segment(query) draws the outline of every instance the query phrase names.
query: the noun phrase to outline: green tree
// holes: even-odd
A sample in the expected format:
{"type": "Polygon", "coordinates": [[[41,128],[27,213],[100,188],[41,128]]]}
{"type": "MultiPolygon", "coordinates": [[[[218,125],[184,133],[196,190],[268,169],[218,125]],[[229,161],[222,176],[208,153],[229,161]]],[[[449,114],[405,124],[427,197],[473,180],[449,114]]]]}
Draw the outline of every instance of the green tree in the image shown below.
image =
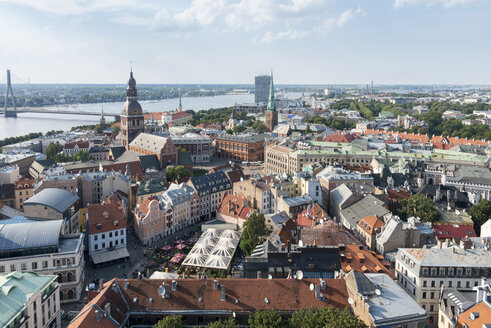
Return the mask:
{"type": "Polygon", "coordinates": [[[256,311],[250,314],[249,319],[248,317],[248,322],[251,328],[283,328],[284,326],[283,320],[281,316],[277,312],[273,310],[269,310],[267,311],[256,311]]]}
{"type": "Polygon", "coordinates": [[[228,134],[232,135],[233,134],[233,130],[231,129],[227,129],[226,132],[226,134],[228,134]]]}
{"type": "Polygon", "coordinates": [[[346,328],[364,328],[368,327],[347,309],[339,310],[331,306],[320,308],[309,308],[296,311],[289,320],[289,328],[339,328],[341,327],[346,328]]]}
{"type": "Polygon", "coordinates": [[[220,320],[210,323],[205,327],[209,328],[239,328],[239,325],[236,324],[234,318],[230,318],[226,320],[223,320],[225,321],[220,320]]]}
{"type": "Polygon", "coordinates": [[[303,131],[303,134],[307,135],[308,134],[312,133],[312,130],[310,129],[310,125],[307,125],[306,129],[303,131]]]}
{"type": "Polygon", "coordinates": [[[470,215],[474,223],[474,227],[479,236],[480,234],[480,229],[481,225],[488,221],[487,220],[491,218],[491,202],[485,199],[481,199],[479,203],[472,206],[469,212],[470,215]]]}
{"type": "Polygon", "coordinates": [[[54,159],[55,155],[59,154],[63,149],[63,146],[58,143],[51,142],[46,148],[45,152],[46,156],[50,159],[54,159]]]}
{"type": "Polygon", "coordinates": [[[263,122],[259,121],[255,121],[253,125],[253,129],[257,132],[260,133],[264,133],[266,131],[266,127],[263,122]]]}
{"type": "Polygon", "coordinates": [[[103,131],[103,127],[101,125],[97,125],[95,128],[95,131],[99,134],[101,134],[103,131]]]}
{"type": "Polygon", "coordinates": [[[94,158],[89,155],[87,151],[85,151],[81,150],[74,154],[72,160],[77,161],[93,160],[94,158]]]}
{"type": "Polygon", "coordinates": [[[169,315],[160,320],[153,328],[183,328],[184,326],[183,319],[182,321],[182,316],[178,315],[169,315]]]}
{"type": "Polygon", "coordinates": [[[240,133],[246,130],[246,127],[244,125],[240,124],[241,125],[236,125],[233,130],[234,133],[240,133]]]}
{"type": "Polygon", "coordinates": [[[166,173],[168,182],[169,181],[173,181],[179,179],[186,179],[190,177],[190,174],[186,168],[182,165],[175,167],[170,165],[166,167],[166,173]]]}
{"type": "Polygon", "coordinates": [[[115,126],[113,129],[113,133],[115,134],[120,132],[120,130],[119,126],[115,126]]]}
{"type": "Polygon", "coordinates": [[[266,227],[264,215],[261,213],[252,213],[244,224],[243,227],[243,233],[240,242],[240,248],[248,255],[250,255],[258,244],[264,241],[264,238],[268,236],[270,232],[266,227]]]}
{"type": "Polygon", "coordinates": [[[399,202],[399,206],[395,212],[403,221],[412,216],[420,217],[424,222],[430,222],[435,223],[439,218],[439,213],[433,201],[429,198],[421,194],[417,194],[412,196],[406,200],[402,200],[399,202]]]}

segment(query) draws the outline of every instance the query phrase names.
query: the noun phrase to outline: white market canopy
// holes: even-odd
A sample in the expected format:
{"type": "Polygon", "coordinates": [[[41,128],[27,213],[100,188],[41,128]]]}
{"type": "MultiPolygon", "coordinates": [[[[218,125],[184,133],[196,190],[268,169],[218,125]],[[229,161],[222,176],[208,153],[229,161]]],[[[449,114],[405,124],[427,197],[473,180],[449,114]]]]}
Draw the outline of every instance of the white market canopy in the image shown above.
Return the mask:
{"type": "Polygon", "coordinates": [[[213,269],[220,269],[227,270],[229,267],[233,256],[239,243],[241,235],[241,231],[229,230],[223,230],[212,228],[205,230],[183,262],[182,265],[194,266],[213,269]]]}

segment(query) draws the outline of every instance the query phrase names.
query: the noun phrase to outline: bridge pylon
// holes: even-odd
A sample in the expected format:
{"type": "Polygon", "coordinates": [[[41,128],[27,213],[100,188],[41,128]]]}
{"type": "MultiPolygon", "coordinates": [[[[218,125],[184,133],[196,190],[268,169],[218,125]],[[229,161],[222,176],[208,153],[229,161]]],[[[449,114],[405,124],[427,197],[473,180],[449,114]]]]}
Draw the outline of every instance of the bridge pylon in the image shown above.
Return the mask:
{"type": "Polygon", "coordinates": [[[11,70],[7,69],[7,81],[6,92],[5,97],[4,112],[5,117],[17,117],[16,107],[15,98],[13,94],[11,82],[11,78],[10,71],[11,70]],[[9,95],[12,100],[13,108],[13,110],[8,110],[8,105],[9,95]]]}

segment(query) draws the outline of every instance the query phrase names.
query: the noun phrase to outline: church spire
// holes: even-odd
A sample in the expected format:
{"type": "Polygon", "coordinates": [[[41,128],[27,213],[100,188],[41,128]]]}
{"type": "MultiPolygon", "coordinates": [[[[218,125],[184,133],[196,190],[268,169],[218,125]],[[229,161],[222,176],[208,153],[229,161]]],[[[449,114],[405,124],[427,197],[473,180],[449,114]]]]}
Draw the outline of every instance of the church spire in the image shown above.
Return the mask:
{"type": "Polygon", "coordinates": [[[276,110],[275,100],[274,89],[273,77],[273,73],[271,72],[270,86],[269,99],[267,109],[270,111],[275,112],[276,110]]]}
{"type": "Polygon", "coordinates": [[[178,108],[178,112],[182,112],[182,107],[181,98],[181,94],[179,94],[179,99],[178,108]]]}
{"type": "Polygon", "coordinates": [[[136,81],[133,76],[133,73],[131,68],[130,73],[130,77],[127,84],[127,99],[130,100],[137,100],[137,96],[136,81]]]}

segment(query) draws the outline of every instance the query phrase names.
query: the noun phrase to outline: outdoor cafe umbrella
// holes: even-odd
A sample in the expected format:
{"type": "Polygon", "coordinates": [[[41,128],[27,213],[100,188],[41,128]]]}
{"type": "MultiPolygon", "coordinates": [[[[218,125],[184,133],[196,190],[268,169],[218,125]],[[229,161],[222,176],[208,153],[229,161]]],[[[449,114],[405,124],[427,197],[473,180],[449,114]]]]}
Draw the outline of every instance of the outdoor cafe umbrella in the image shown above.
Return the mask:
{"type": "Polygon", "coordinates": [[[186,241],[182,239],[178,239],[180,240],[176,240],[175,243],[178,244],[184,244],[186,241]]]}
{"type": "Polygon", "coordinates": [[[179,253],[175,254],[173,258],[169,261],[172,263],[176,263],[177,264],[181,262],[184,256],[182,253],[179,253]]]}
{"type": "Polygon", "coordinates": [[[161,248],[161,249],[165,251],[171,250],[172,248],[172,246],[168,245],[166,245],[161,248]]]}
{"type": "Polygon", "coordinates": [[[178,244],[176,247],[177,249],[182,250],[188,246],[184,244],[178,244]]]}

